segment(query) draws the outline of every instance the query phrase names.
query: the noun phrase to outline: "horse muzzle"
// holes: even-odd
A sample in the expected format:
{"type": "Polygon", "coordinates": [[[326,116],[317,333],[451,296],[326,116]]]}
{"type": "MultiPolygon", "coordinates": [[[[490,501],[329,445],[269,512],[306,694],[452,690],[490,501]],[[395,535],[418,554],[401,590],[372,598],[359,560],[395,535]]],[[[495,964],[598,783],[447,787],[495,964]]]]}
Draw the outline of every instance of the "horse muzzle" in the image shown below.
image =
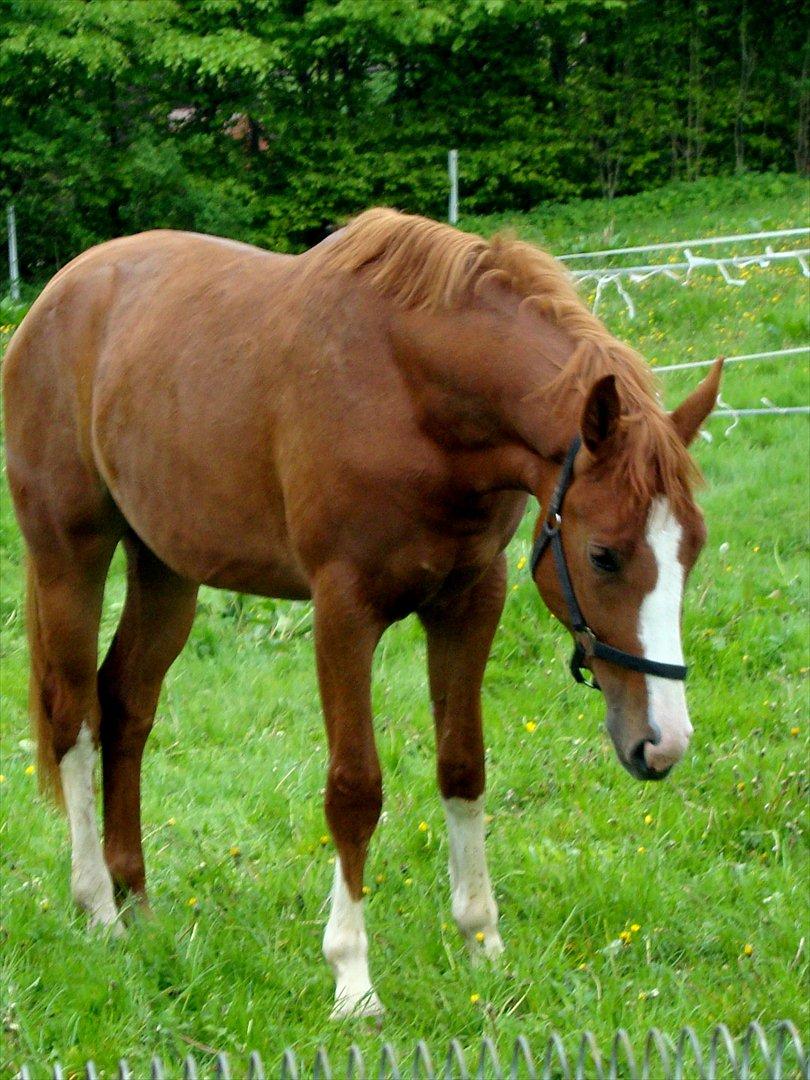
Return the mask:
{"type": "Polygon", "coordinates": [[[616,713],[609,709],[606,725],[613,741],[619,760],[625,769],[636,779],[647,781],[656,781],[664,779],[685,754],[692,731],[688,718],[684,716],[679,723],[659,727],[658,723],[650,720],[645,727],[644,737],[634,740],[622,735],[623,723],[616,713]]]}

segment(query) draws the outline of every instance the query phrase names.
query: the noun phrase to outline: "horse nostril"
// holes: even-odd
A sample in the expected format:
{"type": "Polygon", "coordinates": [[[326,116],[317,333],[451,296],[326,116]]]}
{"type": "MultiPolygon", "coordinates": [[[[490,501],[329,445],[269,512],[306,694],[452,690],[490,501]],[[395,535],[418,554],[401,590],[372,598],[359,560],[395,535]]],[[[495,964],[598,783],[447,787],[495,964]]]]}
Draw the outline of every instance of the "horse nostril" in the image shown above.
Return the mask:
{"type": "Polygon", "coordinates": [[[630,763],[641,775],[645,775],[650,771],[645,759],[645,752],[644,750],[646,743],[645,739],[636,744],[630,755],[630,763]]]}
{"type": "Polygon", "coordinates": [[[660,771],[650,766],[646,759],[645,748],[649,745],[655,746],[659,740],[642,740],[635,746],[630,755],[629,762],[630,771],[637,779],[646,780],[663,780],[671,770],[671,765],[660,771]]]}

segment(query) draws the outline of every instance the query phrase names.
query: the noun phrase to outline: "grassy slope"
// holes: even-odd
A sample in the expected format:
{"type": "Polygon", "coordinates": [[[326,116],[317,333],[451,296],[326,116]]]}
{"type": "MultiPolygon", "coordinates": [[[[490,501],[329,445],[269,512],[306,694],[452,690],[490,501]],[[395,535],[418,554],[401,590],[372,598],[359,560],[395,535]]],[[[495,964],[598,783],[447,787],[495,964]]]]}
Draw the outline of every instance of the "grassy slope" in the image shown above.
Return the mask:
{"type": "MultiPolygon", "coordinates": [[[[685,1021],[704,1031],[718,1019],[738,1030],[751,1018],[791,1017],[807,1031],[808,862],[802,829],[807,800],[807,508],[808,428],[806,418],[744,420],[727,438],[721,420],[709,424],[715,440],[696,449],[709,484],[702,497],[709,523],[710,542],[690,585],[685,626],[695,738],[692,754],[665,785],[642,786],[621,771],[602,731],[601,699],[570,684],[563,664],[570,645],[544,612],[519,558],[528,551],[529,518],[509,552],[513,584],[486,681],[491,863],[508,951],[499,969],[470,969],[450,920],[441,812],[433,785],[433,756],[421,634],[412,620],[393,628],[379,649],[374,692],[387,807],[370,856],[367,912],[373,973],[388,1009],[383,1036],[404,1049],[424,1035],[439,1049],[454,1034],[471,1046],[485,1032],[504,1044],[521,1031],[538,1041],[551,1025],[566,1033],[589,1026],[603,1039],[620,1024],[637,1037],[652,1023],[672,1032],[685,1021]],[[617,937],[634,922],[641,926],[626,946],[617,937]]],[[[2,489],[2,915],[5,1066],[58,1054],[72,1066],[89,1057],[107,1068],[123,1052],[135,1063],[153,1049],[176,1061],[192,1040],[238,1053],[257,1047],[271,1063],[288,1043],[308,1058],[320,1040],[339,1050],[353,1037],[373,1047],[379,1035],[359,1023],[331,1029],[326,1021],[333,985],[319,952],[332,867],[320,802],[325,760],[306,607],[204,592],[192,639],[168,679],[146,760],[144,812],[150,884],[158,919],[114,944],[89,936],[68,902],[69,856],[64,822],[37,801],[25,720],[26,659],[21,616],[21,549],[6,490],[2,489]]],[[[631,322],[614,294],[601,311],[609,326],[659,364],[808,342],[806,284],[794,268],[752,272],[742,290],[702,273],[685,289],[667,281],[634,286],[639,315],[631,322]]],[[[795,225],[806,216],[803,187],[796,181],[759,178],[674,188],[606,204],[553,207],[508,222],[522,234],[557,251],[795,225]]],[[[723,396],[734,405],[756,404],[763,394],[782,404],[808,401],[807,362],[740,364],[728,372],[723,396]]],[[[108,639],[122,603],[122,565],[116,561],[103,625],[108,639]]],[[[689,374],[663,377],[669,404],[695,381],[689,374]]],[[[464,223],[489,232],[504,220],[464,223]]]]}

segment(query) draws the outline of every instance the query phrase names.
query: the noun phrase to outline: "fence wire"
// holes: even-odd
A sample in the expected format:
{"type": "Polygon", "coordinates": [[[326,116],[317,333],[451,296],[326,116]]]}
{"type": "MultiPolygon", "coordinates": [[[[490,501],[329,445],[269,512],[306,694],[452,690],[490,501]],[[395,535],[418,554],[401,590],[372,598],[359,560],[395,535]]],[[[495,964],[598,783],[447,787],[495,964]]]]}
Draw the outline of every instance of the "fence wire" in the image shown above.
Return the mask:
{"type": "Polygon", "coordinates": [[[804,236],[810,234],[810,227],[798,227],[789,229],[765,231],[673,241],[627,247],[604,249],[595,251],[568,253],[557,256],[560,261],[569,261],[581,259],[591,260],[624,255],[658,251],[682,251],[689,248],[719,245],[755,240],[804,236]]]}
{"type": "MultiPolygon", "coordinates": [[[[706,419],[724,418],[733,420],[725,432],[726,436],[737,427],[740,417],[753,416],[781,416],[806,415],[810,414],[810,406],[805,405],[793,406],[779,406],[766,397],[761,397],[759,406],[737,408],[731,405],[718,394],[718,407],[706,419]]],[[[792,359],[810,353],[810,345],[725,357],[725,364],[771,360],[792,359]]],[[[661,366],[652,369],[657,373],[665,373],[709,366],[715,363],[716,358],[661,366]]],[[[709,432],[704,428],[701,432],[702,437],[709,442],[713,441],[709,432]]]]}
{"type": "MultiPolygon", "coordinates": [[[[683,261],[626,266],[595,266],[571,270],[572,275],[580,285],[591,282],[595,288],[592,309],[596,315],[606,288],[613,285],[625,304],[629,318],[635,318],[636,311],[635,304],[626,287],[631,283],[640,283],[662,276],[683,285],[688,284],[694,271],[700,269],[716,269],[728,285],[743,287],[747,282],[747,278],[733,276],[732,271],[756,267],[767,270],[773,262],[796,261],[803,276],[810,277],[810,247],[775,252],[769,244],[764,252],[746,253],[715,257],[695,254],[692,248],[698,246],[699,240],[675,244],[652,246],[636,249],[650,251],[673,247],[682,253],[683,261]]],[[[614,249],[608,254],[635,249],[614,249]]],[[[707,242],[720,243],[721,237],[707,242]]],[[[564,260],[575,256],[561,256],[564,260]]],[[[790,230],[791,233],[805,230],[790,230]]]]}
{"type": "MultiPolygon", "coordinates": [[[[800,346],[782,349],[724,357],[726,365],[743,362],[755,362],[764,360],[783,359],[810,353],[810,346],[800,346]]],[[[700,368],[713,365],[718,357],[707,359],[653,367],[654,373],[660,373],[700,368]]]]}
{"type": "MultiPolygon", "coordinates": [[[[452,1040],[443,1056],[435,1058],[423,1039],[407,1057],[399,1058],[390,1043],[384,1042],[379,1051],[363,1053],[355,1043],[333,1063],[324,1047],[318,1048],[310,1068],[290,1049],[285,1049],[277,1066],[267,1069],[257,1051],[232,1064],[227,1054],[221,1052],[201,1066],[190,1053],[179,1066],[167,1066],[155,1055],[149,1063],[149,1080],[203,1080],[209,1076],[219,1080],[303,1080],[304,1076],[317,1080],[404,1080],[405,1076],[420,1080],[519,1080],[723,1080],[810,1080],[810,1062],[797,1029],[791,1021],[776,1022],[769,1038],[763,1026],[754,1020],[736,1040],[725,1023],[714,1026],[707,1044],[702,1043],[692,1026],[683,1027],[674,1041],[655,1027],[648,1030],[638,1055],[625,1029],[617,1029],[604,1055],[593,1033],[587,1030],[568,1043],[554,1030],[537,1049],[523,1036],[516,1038],[508,1055],[502,1058],[493,1039],[484,1037],[477,1050],[467,1055],[458,1039],[452,1040]]],[[[57,1062],[49,1065],[47,1074],[24,1065],[16,1075],[18,1080],[34,1080],[46,1074],[50,1080],[65,1080],[69,1077],[98,1080],[103,1074],[89,1061],[81,1072],[68,1071],[57,1062]]],[[[123,1058],[116,1067],[115,1080],[139,1080],[144,1074],[134,1072],[123,1058]]]]}

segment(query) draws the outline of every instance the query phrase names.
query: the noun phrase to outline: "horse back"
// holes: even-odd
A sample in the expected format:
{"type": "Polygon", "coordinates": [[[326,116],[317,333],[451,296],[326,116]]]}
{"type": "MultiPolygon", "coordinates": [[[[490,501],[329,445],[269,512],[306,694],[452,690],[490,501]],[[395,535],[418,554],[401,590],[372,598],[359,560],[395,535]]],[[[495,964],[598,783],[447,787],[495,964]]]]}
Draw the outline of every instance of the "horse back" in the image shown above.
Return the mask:
{"type": "MultiPolygon", "coordinates": [[[[174,569],[201,580],[238,576],[251,561],[267,562],[275,533],[283,541],[284,531],[262,403],[272,390],[266,342],[277,355],[285,323],[280,281],[294,260],[234,242],[191,234],[157,231],[111,241],[83,253],[54,277],[30,310],[10,344],[3,369],[9,475],[24,528],[36,541],[44,518],[57,522],[60,528],[102,526],[102,519],[116,513],[174,569]],[[245,538],[237,553],[215,536],[235,531],[245,538]]],[[[306,588],[291,564],[280,590],[298,595],[306,588]]]]}

